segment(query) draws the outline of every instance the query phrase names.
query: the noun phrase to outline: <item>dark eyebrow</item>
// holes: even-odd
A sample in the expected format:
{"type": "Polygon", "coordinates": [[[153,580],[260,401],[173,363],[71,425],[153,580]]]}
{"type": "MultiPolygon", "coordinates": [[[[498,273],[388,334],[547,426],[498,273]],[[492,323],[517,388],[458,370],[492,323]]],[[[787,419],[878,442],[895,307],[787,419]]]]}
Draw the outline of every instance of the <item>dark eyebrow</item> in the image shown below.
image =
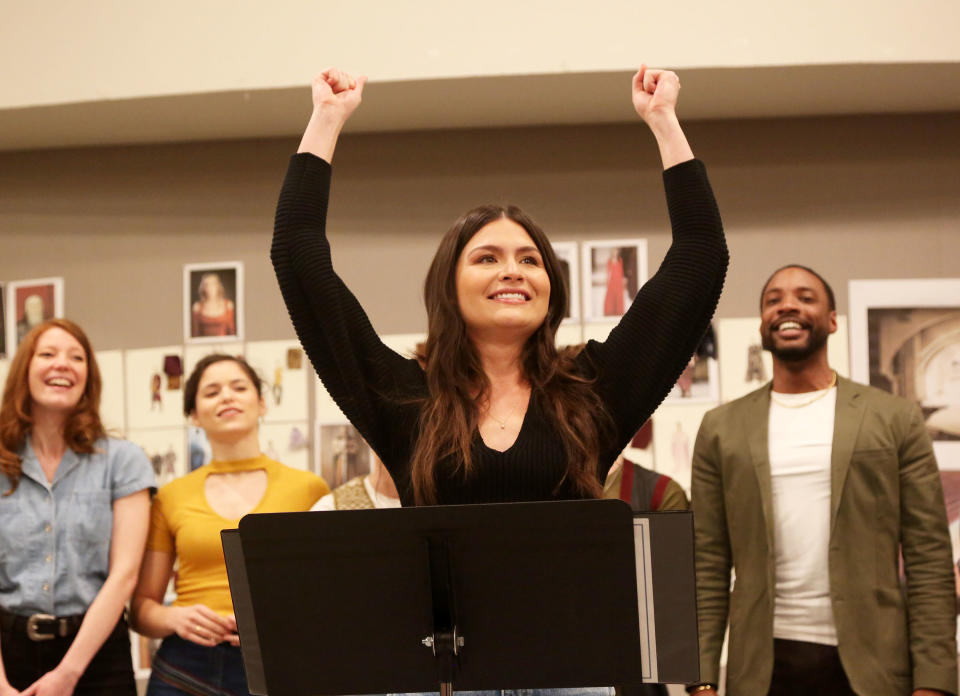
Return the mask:
{"type": "MultiPolygon", "coordinates": [[[[238,377],[234,379],[229,380],[225,383],[232,386],[238,384],[246,384],[250,381],[247,379],[238,377]]],[[[206,383],[200,386],[200,391],[211,387],[222,387],[224,383],[215,381],[206,383]]]]}
{"type": "MultiPolygon", "coordinates": [[[[504,250],[500,247],[495,245],[483,245],[481,246],[475,247],[469,250],[469,253],[473,253],[477,251],[492,251],[501,252],[504,250]]],[[[516,249],[516,253],[525,253],[534,252],[539,254],[540,250],[535,246],[524,246],[516,249]]]]}

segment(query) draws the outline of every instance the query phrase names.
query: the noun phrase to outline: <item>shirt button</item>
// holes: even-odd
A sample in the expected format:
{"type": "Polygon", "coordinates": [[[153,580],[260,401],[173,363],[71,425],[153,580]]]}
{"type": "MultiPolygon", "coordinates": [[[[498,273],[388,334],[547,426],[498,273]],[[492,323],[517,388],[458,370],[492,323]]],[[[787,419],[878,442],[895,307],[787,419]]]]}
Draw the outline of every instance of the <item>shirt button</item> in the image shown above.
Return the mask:
{"type": "Polygon", "coordinates": [[[49,523],[45,525],[44,530],[47,533],[51,532],[52,528],[52,527],[49,523]]]}
{"type": "Polygon", "coordinates": [[[52,555],[47,555],[45,560],[46,560],[47,563],[51,563],[53,558],[52,555]]]}
{"type": "Polygon", "coordinates": [[[48,583],[44,583],[42,587],[43,591],[49,591],[49,585],[48,583]]]}

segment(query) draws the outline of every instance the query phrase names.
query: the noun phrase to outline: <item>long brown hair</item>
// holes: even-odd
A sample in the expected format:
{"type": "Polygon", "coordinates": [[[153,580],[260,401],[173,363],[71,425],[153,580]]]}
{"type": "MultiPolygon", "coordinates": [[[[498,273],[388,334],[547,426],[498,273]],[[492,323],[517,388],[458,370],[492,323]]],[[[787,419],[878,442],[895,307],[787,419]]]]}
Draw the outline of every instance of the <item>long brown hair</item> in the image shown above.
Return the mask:
{"type": "Polygon", "coordinates": [[[75,338],[83,348],[87,363],[87,379],[84,391],[74,410],[65,420],[63,436],[67,447],[78,453],[92,454],[95,450],[95,444],[98,439],[105,437],[105,431],[99,416],[99,408],[102,384],[100,372],[90,343],[84,331],[75,323],[66,319],[50,319],[34,327],[23,339],[12,360],[0,407],[0,471],[7,476],[11,484],[10,495],[17,488],[21,474],[22,461],[18,453],[23,446],[33,423],[32,402],[29,386],[29,368],[40,337],[49,329],[60,328],[75,338]]]}
{"type": "Polygon", "coordinates": [[[551,287],[546,319],[523,346],[522,368],[533,392],[540,395],[548,418],[560,435],[568,460],[564,480],[569,480],[576,491],[585,497],[599,497],[602,491],[596,473],[600,439],[613,425],[599,398],[590,387],[591,380],[577,371],[574,360],[581,347],[557,350],[554,337],[567,309],[567,291],[560,265],[544,232],[516,206],[484,205],[469,211],[454,223],[442,239],[426,276],[424,291],[428,320],[428,338],[419,358],[426,374],[428,394],[421,404],[419,430],[410,468],[416,504],[436,504],[436,468],[438,461],[450,459],[465,476],[473,467],[471,447],[478,420],[478,406],[488,395],[490,384],[460,313],[456,289],[456,269],[461,252],[472,237],[487,224],[503,217],[525,228],[541,254],[551,287]]]}

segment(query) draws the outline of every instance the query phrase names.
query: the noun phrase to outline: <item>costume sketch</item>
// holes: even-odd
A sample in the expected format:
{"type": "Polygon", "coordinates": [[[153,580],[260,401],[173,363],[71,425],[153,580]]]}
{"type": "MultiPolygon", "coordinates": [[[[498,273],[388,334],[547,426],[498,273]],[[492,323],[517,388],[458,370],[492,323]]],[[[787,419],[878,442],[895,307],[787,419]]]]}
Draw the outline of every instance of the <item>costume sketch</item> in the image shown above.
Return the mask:
{"type": "Polygon", "coordinates": [[[765,367],[762,358],[762,347],[758,342],[747,346],[747,366],[745,378],[745,382],[757,382],[762,383],[767,381],[767,377],[765,367]]]}
{"type": "Polygon", "coordinates": [[[151,379],[151,397],[150,410],[153,411],[155,409],[163,411],[162,392],[162,379],[159,373],[154,373],[151,379]]]}

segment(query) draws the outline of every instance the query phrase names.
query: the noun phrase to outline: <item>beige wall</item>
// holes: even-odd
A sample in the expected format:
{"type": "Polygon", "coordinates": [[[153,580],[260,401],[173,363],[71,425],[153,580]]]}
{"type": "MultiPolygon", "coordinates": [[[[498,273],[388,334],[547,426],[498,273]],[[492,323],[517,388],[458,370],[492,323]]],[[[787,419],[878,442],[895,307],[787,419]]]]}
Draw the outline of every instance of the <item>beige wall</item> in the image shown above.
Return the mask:
{"type": "MultiPolygon", "coordinates": [[[[199,144],[0,153],[0,281],[62,274],[66,282],[66,312],[91,330],[97,349],[158,346],[182,341],[182,263],[241,259],[246,265],[247,338],[255,340],[293,336],[267,257],[274,205],[293,139],[199,144]]],[[[846,282],[853,278],[960,276],[960,114],[694,123],[687,127],[696,152],[707,162],[728,233],[733,260],[719,316],[752,316],[759,286],[773,267],[794,260],[819,268],[836,287],[841,312],[846,312],[846,282]]],[[[654,146],[643,126],[599,126],[352,135],[338,146],[331,225],[336,267],[365,305],[378,331],[392,333],[424,330],[420,286],[438,237],[461,211],[483,201],[513,201],[526,208],[556,240],[641,236],[650,239],[651,266],[660,261],[668,243],[667,222],[654,146]]]]}

